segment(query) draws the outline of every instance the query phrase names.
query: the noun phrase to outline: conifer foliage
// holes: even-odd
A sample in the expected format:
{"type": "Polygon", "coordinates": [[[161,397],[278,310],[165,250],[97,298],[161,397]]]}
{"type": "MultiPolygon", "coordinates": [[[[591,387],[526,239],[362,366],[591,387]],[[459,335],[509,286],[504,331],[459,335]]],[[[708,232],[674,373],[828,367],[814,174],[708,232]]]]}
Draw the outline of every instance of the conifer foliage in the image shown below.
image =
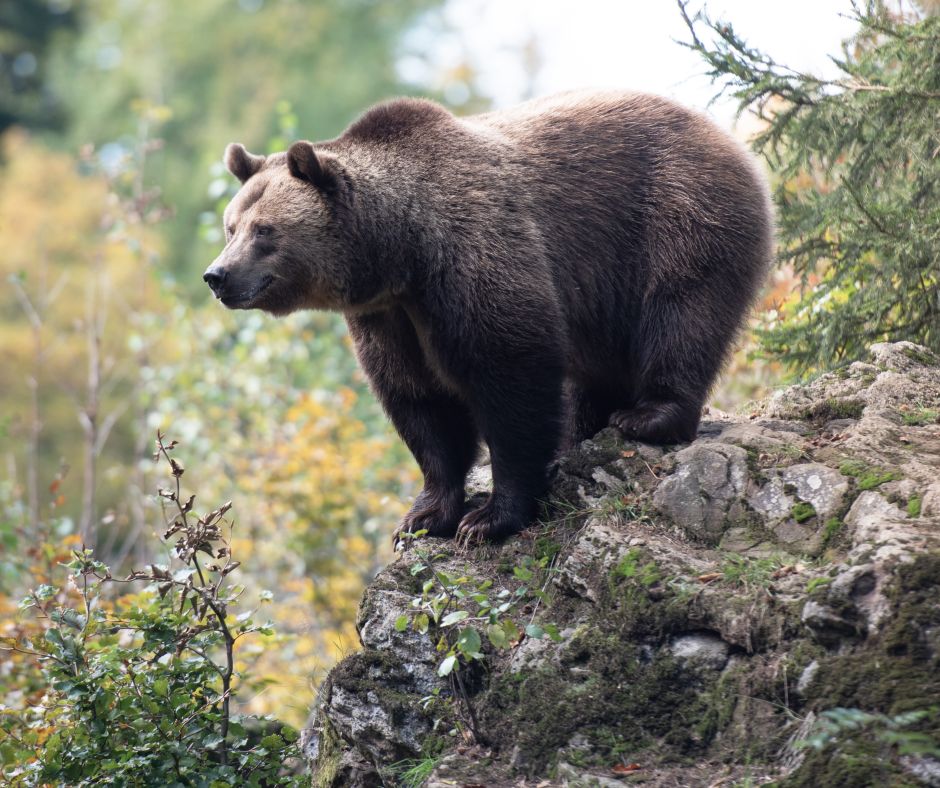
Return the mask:
{"type": "Polygon", "coordinates": [[[797,294],[768,315],[760,336],[762,350],[802,373],[834,367],[860,358],[870,343],[887,340],[912,340],[940,351],[940,25],[940,17],[927,5],[906,9],[874,2],[852,3],[852,14],[859,26],[856,36],[844,44],[842,57],[832,59],[840,72],[836,78],[825,79],[789,68],[748,45],[730,24],[714,21],[703,13],[691,15],[684,0],[679,5],[692,39],[685,44],[705,58],[709,75],[739,102],[739,112],[754,111],[763,124],[752,143],[776,175],[774,190],[778,227],[778,264],[792,267],[801,284],[797,294]]]}

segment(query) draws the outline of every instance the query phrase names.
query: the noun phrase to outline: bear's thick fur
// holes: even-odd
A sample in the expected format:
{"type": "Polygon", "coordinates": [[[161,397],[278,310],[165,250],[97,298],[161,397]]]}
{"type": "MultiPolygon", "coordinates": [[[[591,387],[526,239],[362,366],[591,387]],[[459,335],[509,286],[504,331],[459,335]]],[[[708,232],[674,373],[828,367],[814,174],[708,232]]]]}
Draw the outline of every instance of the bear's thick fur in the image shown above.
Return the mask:
{"type": "Polygon", "coordinates": [[[570,93],[530,102],[510,110],[459,119],[429,100],[399,99],[372,108],[334,141],[294,143],[287,152],[262,158],[232,144],[226,151],[226,165],[244,184],[225,212],[227,246],[204,276],[216,295],[230,308],[260,308],[279,315],[306,307],[343,312],[363,367],[378,397],[424,472],[425,487],[395,533],[425,529],[432,535],[498,539],[528,525],[547,486],[548,468],[558,450],[612,423],[628,437],[656,443],[692,440],[703,404],[764,277],[771,256],[772,218],[765,180],[747,152],[707,118],[659,97],[628,93],[570,93]],[[464,481],[483,439],[490,447],[495,489],[484,506],[465,512],[464,481]]]}

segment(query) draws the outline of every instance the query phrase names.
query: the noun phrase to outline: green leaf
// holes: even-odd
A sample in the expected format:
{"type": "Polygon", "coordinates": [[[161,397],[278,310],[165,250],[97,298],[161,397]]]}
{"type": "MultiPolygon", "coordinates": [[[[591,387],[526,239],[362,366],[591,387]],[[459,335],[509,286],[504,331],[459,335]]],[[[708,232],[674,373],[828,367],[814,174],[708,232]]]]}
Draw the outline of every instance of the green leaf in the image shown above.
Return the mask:
{"type": "Polygon", "coordinates": [[[486,631],[487,637],[493,646],[498,649],[503,649],[507,647],[509,642],[506,632],[499,624],[488,624],[486,631]]]}
{"type": "Polygon", "coordinates": [[[461,622],[469,617],[469,613],[464,610],[457,610],[446,615],[441,622],[441,627],[446,627],[461,622]]]}
{"type": "Polygon", "coordinates": [[[545,633],[544,629],[540,626],[536,624],[530,624],[526,626],[525,631],[526,635],[532,638],[539,639],[543,637],[545,633]]]}
{"type": "Polygon", "coordinates": [[[412,623],[413,628],[418,632],[422,634],[427,634],[429,627],[429,619],[427,614],[422,612],[416,615],[412,623]]]}
{"type": "Polygon", "coordinates": [[[46,641],[58,647],[63,648],[65,644],[64,643],[60,631],[55,628],[50,628],[45,634],[46,641]]]}
{"type": "Polygon", "coordinates": [[[563,639],[563,637],[559,631],[557,625],[553,624],[545,624],[543,628],[546,634],[555,642],[561,642],[563,639]]]}
{"type": "Polygon", "coordinates": [[[465,654],[476,658],[480,651],[481,643],[481,639],[479,634],[475,628],[468,627],[460,631],[456,644],[458,650],[465,654]]]}
{"type": "Polygon", "coordinates": [[[397,632],[404,632],[407,628],[409,621],[408,615],[401,615],[395,620],[394,627],[397,632]]]}
{"type": "Polygon", "coordinates": [[[443,660],[438,669],[438,675],[441,677],[445,677],[451,673],[456,665],[457,661],[457,655],[451,655],[443,660]]]}
{"type": "Polygon", "coordinates": [[[53,586],[46,584],[42,584],[33,592],[36,598],[37,598],[41,601],[47,601],[55,596],[58,590],[53,586]]]}
{"type": "Polygon", "coordinates": [[[510,643],[515,642],[520,640],[521,634],[516,623],[509,619],[505,619],[501,625],[510,643]]]}
{"type": "Polygon", "coordinates": [[[261,746],[269,750],[279,750],[283,748],[285,743],[281,736],[276,734],[272,734],[262,738],[260,742],[261,746]]]}

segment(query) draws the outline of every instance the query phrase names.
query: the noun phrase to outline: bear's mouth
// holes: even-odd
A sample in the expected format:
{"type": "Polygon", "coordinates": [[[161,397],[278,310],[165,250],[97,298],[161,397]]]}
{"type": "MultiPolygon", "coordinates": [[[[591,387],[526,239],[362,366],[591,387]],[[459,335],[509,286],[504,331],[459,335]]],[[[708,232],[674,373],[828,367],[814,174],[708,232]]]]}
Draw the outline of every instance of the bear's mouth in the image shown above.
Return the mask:
{"type": "Polygon", "coordinates": [[[273,275],[267,274],[262,277],[257,286],[250,290],[231,293],[224,293],[217,296],[227,308],[233,308],[247,305],[260,295],[273,281],[273,275]]]}

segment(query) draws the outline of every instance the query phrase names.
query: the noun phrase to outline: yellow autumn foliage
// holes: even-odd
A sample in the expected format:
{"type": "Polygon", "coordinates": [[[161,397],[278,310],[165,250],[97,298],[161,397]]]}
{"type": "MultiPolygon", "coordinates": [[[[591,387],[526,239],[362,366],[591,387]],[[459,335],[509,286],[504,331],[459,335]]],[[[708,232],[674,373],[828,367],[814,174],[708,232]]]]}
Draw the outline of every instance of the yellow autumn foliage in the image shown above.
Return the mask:
{"type": "Polygon", "coordinates": [[[263,445],[240,457],[235,466],[241,495],[251,502],[251,524],[236,525],[232,554],[241,557],[253,582],[272,581],[273,602],[257,616],[263,620],[265,612],[276,623],[276,643],[256,640],[252,647],[252,675],[271,681],[247,706],[252,712],[273,713],[290,722],[302,722],[313,703],[315,686],[334,662],[359,646],[355,626],[356,608],[364,586],[391,557],[391,531],[417,489],[420,473],[389,429],[375,435],[353,413],[359,395],[348,387],[334,393],[307,394],[287,410],[284,421],[263,445]]]}

